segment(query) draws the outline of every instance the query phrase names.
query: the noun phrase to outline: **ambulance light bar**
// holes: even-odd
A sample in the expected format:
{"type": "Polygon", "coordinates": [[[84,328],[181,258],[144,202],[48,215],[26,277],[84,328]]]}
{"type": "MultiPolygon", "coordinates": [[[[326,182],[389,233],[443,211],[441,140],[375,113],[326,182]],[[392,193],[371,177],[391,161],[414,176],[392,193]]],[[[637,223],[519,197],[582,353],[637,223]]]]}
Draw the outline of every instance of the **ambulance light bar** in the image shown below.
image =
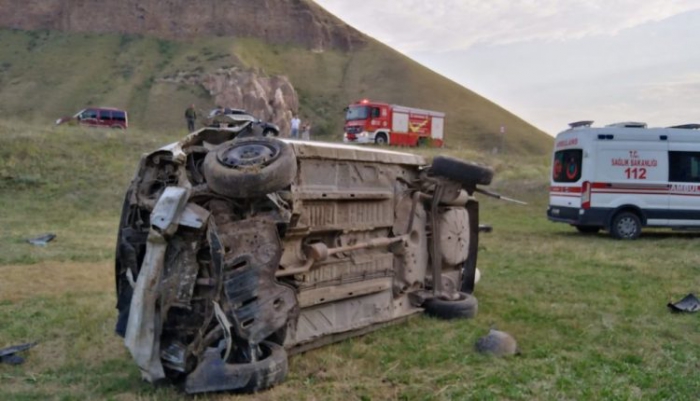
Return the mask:
{"type": "Polygon", "coordinates": [[[580,121],[569,123],[570,128],[590,127],[593,123],[595,121],[589,120],[583,120],[585,121],[580,121]]]}
{"type": "Polygon", "coordinates": [[[669,127],[667,128],[686,129],[700,129],[700,124],[696,124],[692,123],[691,124],[687,124],[679,125],[669,127]]]}
{"type": "Polygon", "coordinates": [[[647,124],[643,122],[620,122],[618,123],[610,124],[605,127],[611,127],[630,128],[647,128],[647,124]]]}

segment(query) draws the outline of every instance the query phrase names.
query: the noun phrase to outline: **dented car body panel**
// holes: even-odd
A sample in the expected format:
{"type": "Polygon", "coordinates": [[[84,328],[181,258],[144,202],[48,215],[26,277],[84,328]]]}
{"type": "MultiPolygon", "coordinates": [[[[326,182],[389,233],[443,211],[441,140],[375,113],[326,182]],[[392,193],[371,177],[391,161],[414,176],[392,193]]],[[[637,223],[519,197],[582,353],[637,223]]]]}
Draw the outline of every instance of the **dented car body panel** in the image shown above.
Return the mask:
{"type": "MultiPolygon", "coordinates": [[[[425,301],[435,298],[460,300],[461,291],[471,293],[474,283],[478,237],[478,207],[473,186],[433,175],[422,156],[384,150],[325,143],[244,137],[244,128],[224,129],[204,128],[178,142],[144,156],[126,195],[121,218],[116,255],[117,307],[119,314],[117,329],[147,381],[154,382],[165,379],[182,384],[186,392],[223,391],[257,391],[282,381],[286,372],[286,355],[366,332],[423,311],[425,301]],[[273,179],[257,182],[258,175],[269,173],[273,179]],[[288,183],[275,177],[289,175],[288,183]]],[[[476,304],[464,304],[461,315],[476,314],[476,304]]]]}

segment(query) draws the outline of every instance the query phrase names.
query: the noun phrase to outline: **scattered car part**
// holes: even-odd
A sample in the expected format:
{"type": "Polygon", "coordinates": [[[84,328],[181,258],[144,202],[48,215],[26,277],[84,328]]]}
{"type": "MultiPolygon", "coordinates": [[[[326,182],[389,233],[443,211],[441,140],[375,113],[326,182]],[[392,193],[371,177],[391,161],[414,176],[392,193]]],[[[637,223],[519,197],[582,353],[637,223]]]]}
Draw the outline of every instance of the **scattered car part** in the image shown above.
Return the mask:
{"type": "Polygon", "coordinates": [[[316,142],[290,141],[251,135],[248,123],[232,127],[203,129],[144,157],[125,196],[119,228],[115,269],[117,288],[117,333],[124,335],[126,344],[146,380],[157,383],[162,379],[181,385],[187,393],[214,391],[259,391],[283,381],[287,371],[287,353],[300,352],[338,340],[365,333],[424,311],[440,318],[473,318],[477,312],[477,300],[472,294],[480,273],[476,267],[479,230],[479,204],[474,195],[476,180],[460,182],[433,173],[421,156],[377,149],[316,142]]]}
{"type": "Polygon", "coordinates": [[[32,343],[27,343],[15,346],[7,347],[0,350],[0,363],[5,363],[11,365],[19,365],[23,363],[25,359],[15,354],[28,350],[36,345],[37,345],[37,341],[32,343]]]}
{"type": "Polygon", "coordinates": [[[31,244],[37,246],[46,246],[50,242],[56,238],[56,235],[52,233],[47,233],[36,237],[28,239],[26,241],[31,244]]]}
{"type": "Polygon", "coordinates": [[[697,312],[700,308],[700,300],[692,292],[679,301],[674,303],[669,302],[667,305],[671,310],[673,312],[687,312],[692,313],[697,312]]]}
{"type": "Polygon", "coordinates": [[[481,353],[497,356],[502,356],[519,355],[520,351],[518,348],[516,340],[509,334],[492,328],[487,335],[478,339],[475,345],[476,350],[481,353]]]}
{"type": "Polygon", "coordinates": [[[479,227],[479,232],[488,233],[492,232],[493,231],[493,227],[490,225],[484,224],[480,224],[479,227]]]}

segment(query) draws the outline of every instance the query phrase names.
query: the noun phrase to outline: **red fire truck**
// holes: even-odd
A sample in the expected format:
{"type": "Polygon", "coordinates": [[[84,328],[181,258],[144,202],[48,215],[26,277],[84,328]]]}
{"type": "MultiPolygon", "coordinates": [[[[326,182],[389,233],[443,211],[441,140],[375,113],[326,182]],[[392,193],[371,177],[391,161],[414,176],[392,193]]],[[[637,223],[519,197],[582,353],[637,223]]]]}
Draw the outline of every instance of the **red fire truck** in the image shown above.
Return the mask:
{"type": "Polygon", "coordinates": [[[428,145],[438,147],[442,147],[444,143],[444,121],[445,113],[375,102],[364,99],[346,107],[346,113],[344,133],[344,143],[364,143],[387,144],[401,146],[411,146],[428,145]]]}

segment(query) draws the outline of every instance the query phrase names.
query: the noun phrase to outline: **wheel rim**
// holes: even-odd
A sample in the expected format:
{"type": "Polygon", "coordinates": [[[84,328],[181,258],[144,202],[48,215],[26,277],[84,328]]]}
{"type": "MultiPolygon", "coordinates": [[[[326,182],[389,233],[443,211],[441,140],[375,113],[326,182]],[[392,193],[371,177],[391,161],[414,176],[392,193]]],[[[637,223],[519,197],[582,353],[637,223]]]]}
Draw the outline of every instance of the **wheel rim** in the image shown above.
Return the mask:
{"type": "Polygon", "coordinates": [[[620,219],[617,224],[617,230],[621,237],[625,238],[629,238],[634,236],[638,231],[638,226],[636,220],[632,217],[627,216],[620,219]]]}
{"type": "Polygon", "coordinates": [[[219,162],[224,165],[230,167],[237,167],[262,165],[266,165],[275,159],[280,154],[277,148],[265,143],[247,143],[247,144],[235,146],[228,148],[219,153],[218,158],[219,162]]]}
{"type": "Polygon", "coordinates": [[[379,135],[376,139],[376,143],[381,145],[386,144],[387,141],[383,135],[379,135]]]}

